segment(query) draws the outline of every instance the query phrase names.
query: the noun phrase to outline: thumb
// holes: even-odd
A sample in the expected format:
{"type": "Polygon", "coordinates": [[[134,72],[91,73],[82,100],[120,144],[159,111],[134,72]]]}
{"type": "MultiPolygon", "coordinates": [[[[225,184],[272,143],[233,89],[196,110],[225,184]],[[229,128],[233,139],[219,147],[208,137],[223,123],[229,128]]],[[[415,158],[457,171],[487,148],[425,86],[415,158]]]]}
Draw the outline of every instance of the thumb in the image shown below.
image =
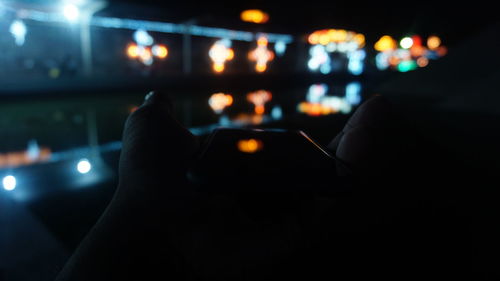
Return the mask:
{"type": "Polygon", "coordinates": [[[198,140],[172,116],[172,104],[166,93],[160,92],[151,92],[146,97],[144,104],[127,119],[123,135],[123,143],[119,166],[120,184],[133,182],[137,182],[142,184],[149,183],[153,184],[168,181],[179,181],[183,179],[190,161],[198,147],[198,140]]]}

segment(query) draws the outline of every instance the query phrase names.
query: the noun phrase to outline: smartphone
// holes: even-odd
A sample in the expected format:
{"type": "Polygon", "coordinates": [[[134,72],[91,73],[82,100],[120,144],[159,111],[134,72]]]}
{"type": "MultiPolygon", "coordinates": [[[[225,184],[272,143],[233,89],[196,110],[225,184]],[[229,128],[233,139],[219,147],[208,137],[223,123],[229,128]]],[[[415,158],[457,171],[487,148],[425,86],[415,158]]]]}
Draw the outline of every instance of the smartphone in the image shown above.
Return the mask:
{"type": "Polygon", "coordinates": [[[216,129],[208,138],[199,155],[190,168],[188,174],[188,180],[205,190],[254,191],[287,191],[306,190],[310,191],[337,190],[345,189],[346,186],[343,179],[337,175],[338,161],[325,149],[314,141],[302,131],[246,129],[216,129]]]}

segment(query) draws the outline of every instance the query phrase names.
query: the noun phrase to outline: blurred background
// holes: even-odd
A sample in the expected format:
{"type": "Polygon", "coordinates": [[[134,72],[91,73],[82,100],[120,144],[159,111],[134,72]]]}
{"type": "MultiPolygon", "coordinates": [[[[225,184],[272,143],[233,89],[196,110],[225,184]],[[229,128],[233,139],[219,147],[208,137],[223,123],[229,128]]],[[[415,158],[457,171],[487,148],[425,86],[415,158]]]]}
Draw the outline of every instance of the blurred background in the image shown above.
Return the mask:
{"type": "Polygon", "coordinates": [[[306,1],[301,2],[259,1],[196,1],[56,0],[0,0],[0,280],[52,280],[80,241],[100,215],[114,193],[123,125],[128,115],[139,107],[150,90],[159,89],[171,94],[177,118],[196,135],[203,137],[219,126],[234,127],[281,128],[304,131],[324,146],[338,133],[357,106],[372,95],[382,94],[402,108],[408,118],[437,146],[475,172],[494,175],[500,166],[498,162],[499,65],[500,33],[497,11],[490,5],[474,2],[449,5],[444,3],[411,1],[406,2],[306,1]]]}

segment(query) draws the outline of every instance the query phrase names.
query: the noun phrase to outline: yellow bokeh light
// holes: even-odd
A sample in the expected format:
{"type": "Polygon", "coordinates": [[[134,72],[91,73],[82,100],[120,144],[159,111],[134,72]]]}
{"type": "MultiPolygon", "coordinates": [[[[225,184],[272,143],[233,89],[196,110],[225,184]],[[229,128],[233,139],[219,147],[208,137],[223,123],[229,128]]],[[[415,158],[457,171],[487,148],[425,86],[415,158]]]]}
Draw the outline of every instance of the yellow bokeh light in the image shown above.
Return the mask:
{"type": "Polygon", "coordinates": [[[244,153],[252,154],[262,150],[263,148],[263,143],[261,140],[253,139],[247,139],[245,140],[239,140],[237,144],[238,150],[244,153]]]}
{"type": "Polygon", "coordinates": [[[246,10],[242,12],[240,16],[242,21],[260,24],[266,23],[269,19],[269,15],[266,13],[260,10],[256,9],[252,9],[250,10],[246,10]]]}
{"type": "Polygon", "coordinates": [[[382,52],[393,50],[397,48],[397,44],[396,42],[391,36],[385,35],[386,36],[382,36],[376,43],[375,46],[375,50],[382,52]]]}
{"type": "Polygon", "coordinates": [[[255,68],[256,68],[256,71],[261,73],[266,71],[267,67],[267,65],[265,64],[257,64],[255,68]]]}
{"type": "Polygon", "coordinates": [[[157,45],[153,47],[153,54],[157,57],[161,59],[165,59],[168,55],[168,50],[166,46],[162,45],[157,45]]]}
{"type": "Polygon", "coordinates": [[[129,45],[127,49],[127,53],[128,57],[133,58],[138,58],[140,53],[138,45],[132,44],[130,45],[129,45]]]}
{"type": "Polygon", "coordinates": [[[428,47],[430,50],[434,50],[441,46],[441,39],[439,37],[435,36],[432,36],[428,38],[427,43],[428,47]]]}

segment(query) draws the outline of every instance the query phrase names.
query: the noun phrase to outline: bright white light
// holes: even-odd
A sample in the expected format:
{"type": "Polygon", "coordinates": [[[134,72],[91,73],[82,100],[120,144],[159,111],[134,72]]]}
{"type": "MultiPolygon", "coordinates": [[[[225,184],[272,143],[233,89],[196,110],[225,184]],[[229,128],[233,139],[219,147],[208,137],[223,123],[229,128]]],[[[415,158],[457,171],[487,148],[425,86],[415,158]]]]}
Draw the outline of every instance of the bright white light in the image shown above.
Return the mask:
{"type": "Polygon", "coordinates": [[[27,29],[25,24],[21,21],[19,20],[15,20],[11,25],[9,30],[12,35],[13,35],[15,39],[16,45],[21,46],[23,45],[25,41],[25,37],[27,33],[27,29]]]}
{"type": "Polygon", "coordinates": [[[413,42],[412,38],[408,37],[406,37],[401,40],[400,45],[403,49],[408,49],[412,47],[414,42],[413,42]]]}
{"type": "Polygon", "coordinates": [[[63,14],[66,19],[71,22],[77,21],[80,15],[80,12],[77,6],[76,6],[72,4],[68,4],[64,6],[63,10],[63,14]]]}
{"type": "Polygon", "coordinates": [[[154,41],[153,37],[146,31],[144,30],[140,29],[136,31],[135,30],[133,37],[137,44],[143,46],[149,46],[153,45],[154,41]]]}
{"type": "Polygon", "coordinates": [[[77,167],[77,169],[79,173],[84,174],[89,173],[92,168],[92,166],[90,162],[86,159],[82,159],[78,162],[77,167]]]}
{"type": "Polygon", "coordinates": [[[8,191],[11,191],[15,189],[17,184],[16,178],[14,176],[10,175],[4,177],[2,182],[3,184],[3,188],[8,191]]]}

